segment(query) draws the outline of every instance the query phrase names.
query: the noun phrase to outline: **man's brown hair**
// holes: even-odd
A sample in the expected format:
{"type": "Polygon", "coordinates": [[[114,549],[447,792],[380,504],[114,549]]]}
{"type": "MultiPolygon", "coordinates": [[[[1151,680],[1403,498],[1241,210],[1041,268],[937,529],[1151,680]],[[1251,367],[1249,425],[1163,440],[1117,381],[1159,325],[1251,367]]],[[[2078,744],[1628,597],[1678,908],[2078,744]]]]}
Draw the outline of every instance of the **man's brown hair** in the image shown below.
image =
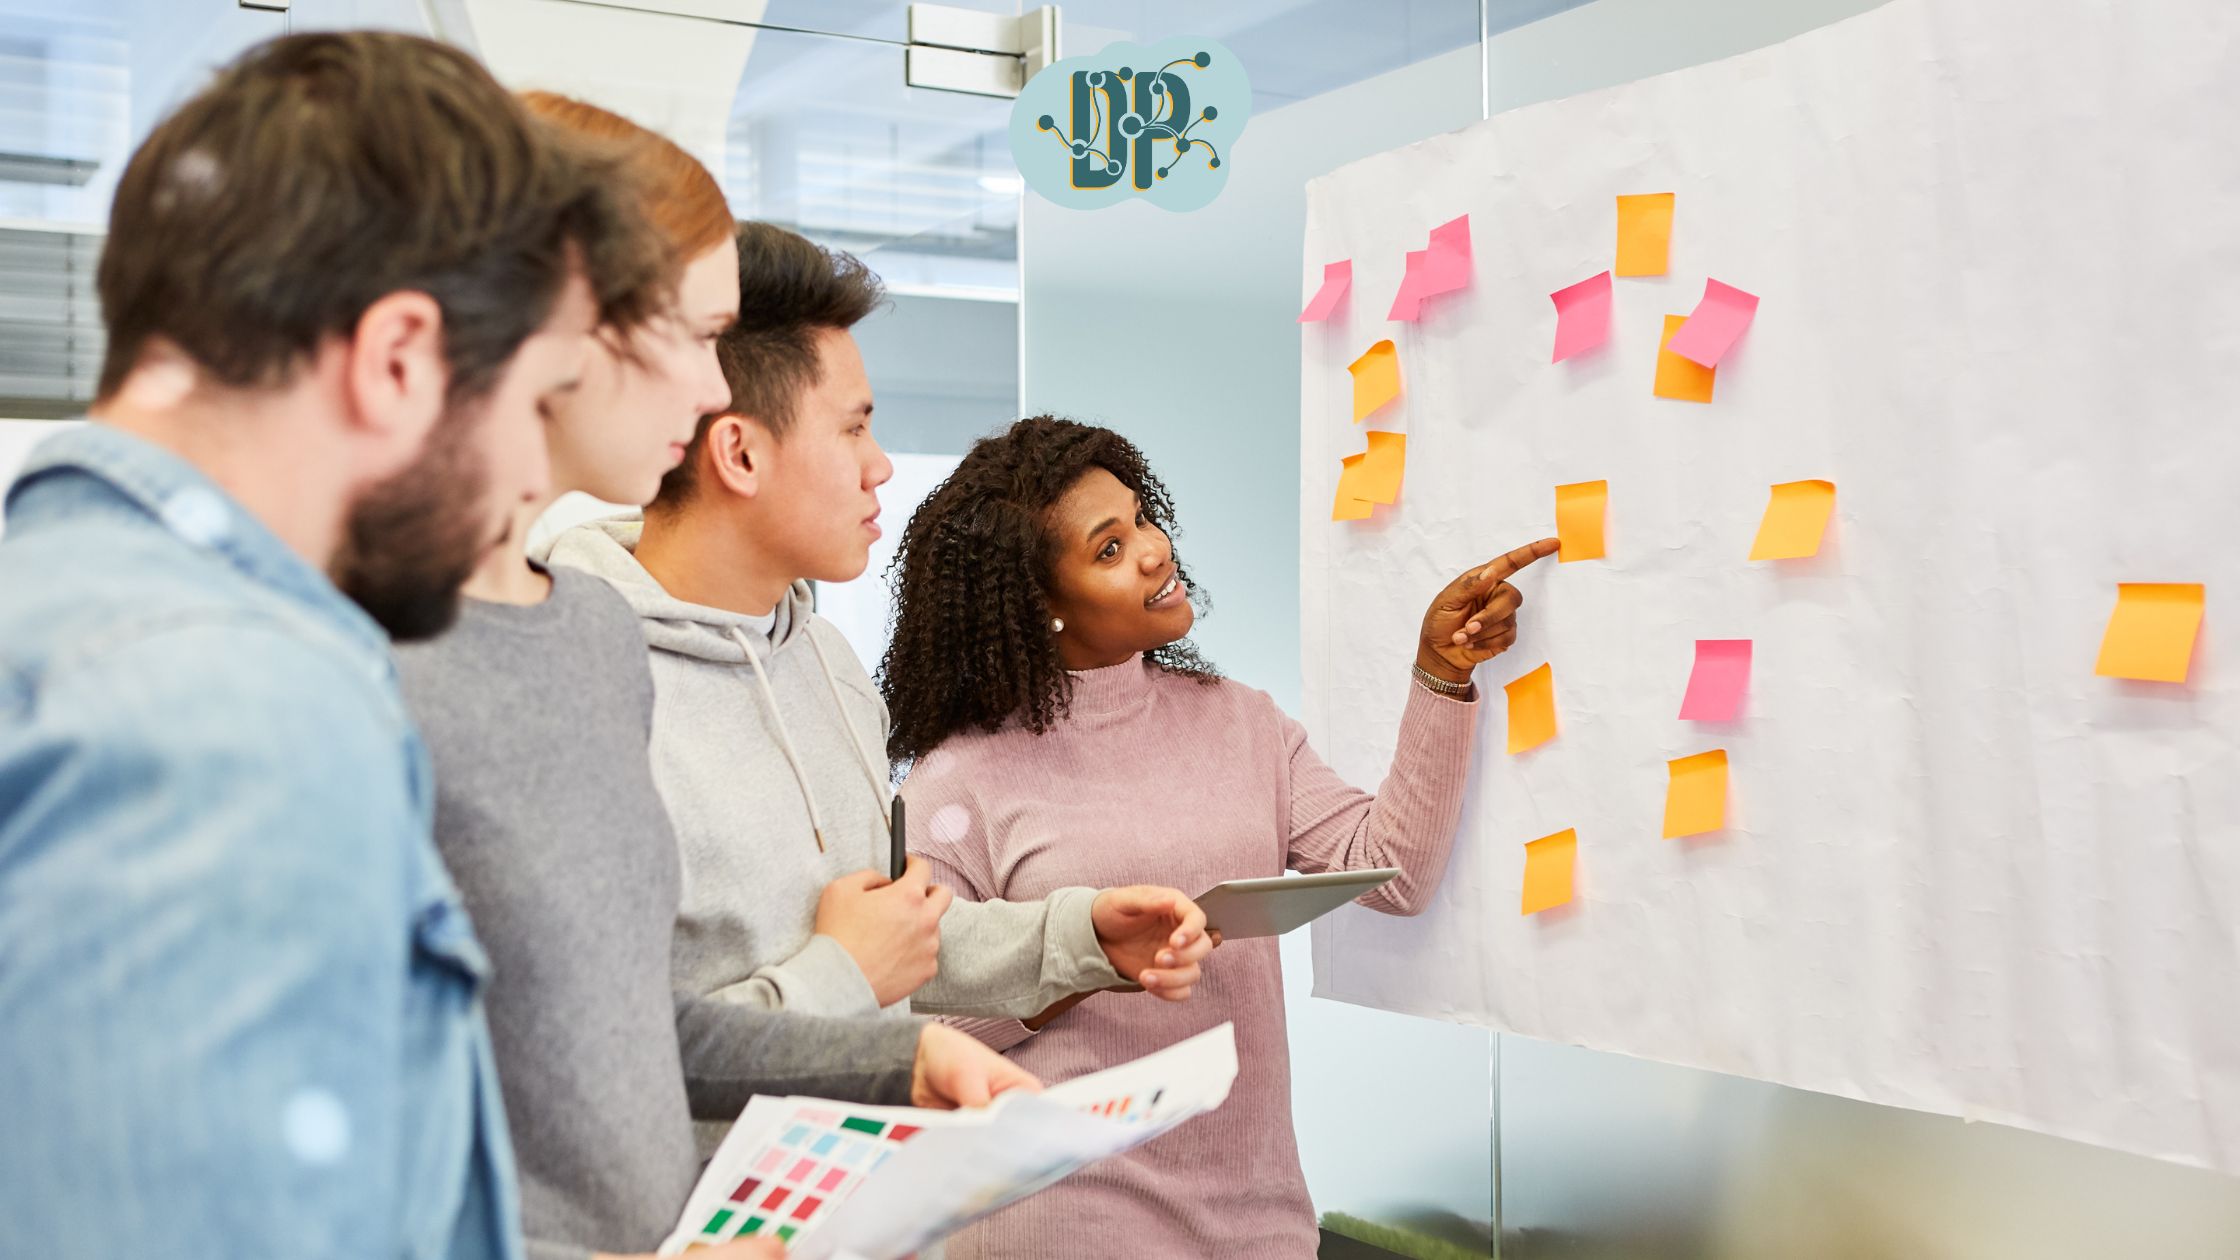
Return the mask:
{"type": "MultiPolygon", "coordinates": [[[[886,292],[876,274],[853,255],[824,248],[791,231],[765,222],[742,222],[737,233],[741,291],[740,318],[718,341],[718,358],[732,394],[726,413],[756,420],[781,440],[793,422],[799,397],[821,379],[816,335],[827,330],[847,331],[883,304],[886,292]]],[[[682,461],[665,476],[649,514],[673,510],[691,499],[696,466],[714,417],[703,417],[682,461]]]]}
{"type": "Polygon", "coordinates": [[[580,266],[593,288],[603,322],[626,330],[659,311],[672,278],[672,257],[619,176],[625,155],[535,119],[470,56],[445,44],[395,33],[349,32],[286,36],[252,48],[154,129],[122,173],[97,274],[109,335],[98,393],[111,397],[154,337],[173,342],[219,383],[236,388],[281,384],[329,336],[350,334],[367,308],[390,292],[423,291],[441,306],[450,398],[469,402],[489,390],[520,345],[545,322],[572,270],[580,266]]]}

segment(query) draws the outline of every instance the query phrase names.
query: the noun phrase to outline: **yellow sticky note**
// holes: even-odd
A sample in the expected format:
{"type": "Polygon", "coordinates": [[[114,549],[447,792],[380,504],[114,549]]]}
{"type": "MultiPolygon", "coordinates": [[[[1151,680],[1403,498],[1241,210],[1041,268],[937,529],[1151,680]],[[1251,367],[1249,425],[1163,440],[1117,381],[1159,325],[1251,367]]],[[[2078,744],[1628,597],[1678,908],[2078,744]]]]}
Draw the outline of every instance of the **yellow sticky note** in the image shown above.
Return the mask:
{"type": "Polygon", "coordinates": [[[1353,379],[1353,419],[1357,423],[1387,404],[1400,393],[1401,386],[1396,348],[1392,340],[1381,340],[1373,345],[1348,367],[1353,379]]]}
{"type": "Polygon", "coordinates": [[[1835,484],[1825,480],[1808,480],[1772,485],[1770,500],[1749,557],[1750,561],[1812,557],[1819,549],[1835,498],[1835,484]]]}
{"type": "Polygon", "coordinates": [[[1556,486],[1556,523],[1560,547],[1558,557],[1561,563],[1602,558],[1605,554],[1605,523],[1607,496],[1607,480],[1556,486]]]}
{"type": "Polygon", "coordinates": [[[1520,914],[1527,916],[1570,903],[1573,898],[1577,840],[1575,828],[1560,832],[1525,844],[1525,868],[1520,914]]]}
{"type": "Polygon", "coordinates": [[[2121,583],[2115,608],[2107,625],[2095,671],[2098,675],[2150,681],[2183,683],[2187,678],[2192,650],[2203,615],[2205,585],[2200,583],[2121,583]]]}
{"type": "Polygon", "coordinates": [[[1347,456],[1342,459],[1343,470],[1335,493],[1332,520],[1339,521],[1366,519],[1372,514],[1373,506],[1361,492],[1362,470],[1367,458],[1366,453],[1347,456]]]}
{"type": "Polygon", "coordinates": [[[1712,751],[1668,762],[1669,782],[1663,831],[1664,838],[1682,837],[1720,830],[1725,826],[1728,778],[1728,759],[1725,749],[1712,751]]]}
{"type": "Polygon", "coordinates": [[[1369,431],[1367,435],[1368,449],[1361,469],[1360,494],[1373,503],[1391,504],[1397,502],[1405,466],[1406,434],[1384,431],[1369,431]]]}
{"type": "Polygon", "coordinates": [[[1374,504],[1396,504],[1405,467],[1406,434],[1372,430],[1367,434],[1368,450],[1342,458],[1343,471],[1335,494],[1332,517],[1334,521],[1367,519],[1372,513],[1374,504]]]}
{"type": "Polygon", "coordinates": [[[1556,713],[1553,694],[1551,665],[1545,663],[1506,685],[1508,716],[1508,752],[1515,755],[1551,740],[1556,735],[1556,713]]]}
{"type": "Polygon", "coordinates": [[[1666,275],[1675,201],[1674,193],[1617,196],[1617,251],[1614,271],[1617,276],[1666,275]]]}
{"type": "Polygon", "coordinates": [[[1687,315],[1669,314],[1665,317],[1654,383],[1654,394],[1659,397],[1706,403],[1712,402],[1716,369],[1703,366],[1669,350],[1669,343],[1676,332],[1687,319],[1687,315]]]}

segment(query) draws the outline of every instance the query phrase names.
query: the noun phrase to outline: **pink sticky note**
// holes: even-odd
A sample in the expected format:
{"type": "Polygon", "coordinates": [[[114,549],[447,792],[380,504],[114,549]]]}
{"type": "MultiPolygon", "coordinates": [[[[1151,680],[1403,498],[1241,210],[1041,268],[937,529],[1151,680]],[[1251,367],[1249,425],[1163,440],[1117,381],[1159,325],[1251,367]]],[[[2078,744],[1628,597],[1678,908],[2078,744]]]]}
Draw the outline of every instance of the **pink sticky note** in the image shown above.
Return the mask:
{"type": "Polygon", "coordinates": [[[1407,252],[1404,276],[1388,316],[1392,320],[1413,321],[1420,316],[1423,299],[1467,287],[1472,273],[1472,251],[1467,214],[1432,229],[1427,249],[1407,252]]]}
{"type": "Polygon", "coordinates": [[[1752,322],[1760,300],[1757,296],[1709,278],[1703,299],[1671,338],[1667,349],[1704,367],[1715,367],[1752,322]]]}
{"type": "Polygon", "coordinates": [[[1679,715],[1682,720],[1705,721],[1728,721],[1738,717],[1749,678],[1753,644],[1751,640],[1697,640],[1694,666],[1679,715]]]}
{"type": "Polygon", "coordinates": [[[1472,267],[1472,251],[1468,216],[1464,214],[1430,231],[1425,283],[1419,290],[1420,296],[1427,297],[1461,289],[1468,284],[1472,267]]]}
{"type": "Polygon", "coordinates": [[[1612,306],[1612,275],[1606,271],[1595,276],[1554,292],[1551,297],[1558,314],[1558,323],[1551,362],[1558,362],[1602,344],[1607,340],[1612,306]]]}
{"type": "Polygon", "coordinates": [[[1419,290],[1424,262],[1428,255],[1427,251],[1408,251],[1402,281],[1388,314],[1388,320],[1413,321],[1419,317],[1422,295],[1419,290]]]}
{"type": "Polygon", "coordinates": [[[1334,312],[1350,290],[1352,266],[1350,260],[1343,260],[1325,265],[1323,284],[1304,309],[1298,319],[1300,323],[1324,321],[1334,312]]]}

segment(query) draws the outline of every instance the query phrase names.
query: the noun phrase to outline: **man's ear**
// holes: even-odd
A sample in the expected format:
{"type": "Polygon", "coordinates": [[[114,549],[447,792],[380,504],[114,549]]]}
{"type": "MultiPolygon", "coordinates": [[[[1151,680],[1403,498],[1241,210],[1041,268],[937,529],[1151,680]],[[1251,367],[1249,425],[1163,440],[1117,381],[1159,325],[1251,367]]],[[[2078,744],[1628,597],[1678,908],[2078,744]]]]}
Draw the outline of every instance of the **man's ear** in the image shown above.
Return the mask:
{"type": "Polygon", "coordinates": [[[449,372],[443,349],[442,310],[433,298],[423,292],[403,291],[386,294],[368,307],[346,339],[344,384],[349,398],[349,424],[384,447],[397,450],[399,467],[417,455],[444,408],[449,372]]]}
{"type": "Polygon", "coordinates": [[[717,415],[710,423],[702,453],[705,463],[699,471],[702,476],[713,477],[729,494],[750,499],[759,493],[768,474],[774,440],[762,424],[734,412],[717,415]]]}

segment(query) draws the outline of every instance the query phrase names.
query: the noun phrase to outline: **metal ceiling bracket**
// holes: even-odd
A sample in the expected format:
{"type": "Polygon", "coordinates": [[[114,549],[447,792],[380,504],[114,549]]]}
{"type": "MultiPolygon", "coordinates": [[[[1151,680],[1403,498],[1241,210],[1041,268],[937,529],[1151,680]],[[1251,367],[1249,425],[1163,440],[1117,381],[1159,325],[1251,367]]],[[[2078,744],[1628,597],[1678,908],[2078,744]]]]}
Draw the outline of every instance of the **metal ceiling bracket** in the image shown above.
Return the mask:
{"type": "Polygon", "coordinates": [[[904,77],[908,86],[1014,99],[1033,75],[1060,58],[1060,10],[1051,4],[1017,16],[926,3],[909,4],[904,77]]]}

